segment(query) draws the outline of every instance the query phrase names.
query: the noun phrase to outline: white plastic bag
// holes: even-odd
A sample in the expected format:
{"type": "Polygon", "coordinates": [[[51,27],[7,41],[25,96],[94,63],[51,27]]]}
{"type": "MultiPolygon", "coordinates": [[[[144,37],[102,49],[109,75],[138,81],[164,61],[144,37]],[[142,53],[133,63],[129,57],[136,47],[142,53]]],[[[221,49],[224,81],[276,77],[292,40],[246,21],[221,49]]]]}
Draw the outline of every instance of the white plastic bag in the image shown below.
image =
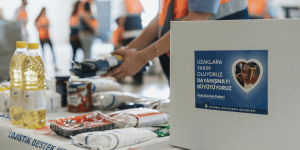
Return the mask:
{"type": "Polygon", "coordinates": [[[10,88],[10,82],[9,81],[5,81],[0,83],[0,87],[3,86],[8,87],[6,88],[10,88]]]}
{"type": "Polygon", "coordinates": [[[135,128],[142,127],[150,127],[154,126],[168,123],[169,119],[169,115],[165,113],[159,112],[158,110],[145,108],[133,108],[135,109],[130,109],[108,113],[107,115],[113,118],[119,119],[124,121],[116,123],[116,127],[118,128],[137,127],[135,128]]]}
{"type": "Polygon", "coordinates": [[[133,102],[134,100],[140,98],[137,95],[126,92],[110,91],[106,92],[98,92],[93,94],[92,97],[93,101],[93,105],[100,108],[101,109],[110,110],[115,109],[121,105],[122,103],[129,102],[133,102]]]}
{"type": "Polygon", "coordinates": [[[121,129],[109,130],[102,132],[92,132],[79,134],[73,137],[71,137],[74,141],[75,143],[79,143],[85,146],[87,146],[93,148],[97,148],[100,150],[108,150],[115,149],[123,147],[125,147],[137,144],[150,140],[157,138],[157,134],[147,130],[132,128],[124,128],[126,129],[121,129]]]}
{"type": "Polygon", "coordinates": [[[46,101],[47,99],[46,111],[47,113],[52,112],[58,111],[62,106],[61,105],[61,95],[58,93],[53,91],[47,90],[46,91],[46,101]]]}
{"type": "Polygon", "coordinates": [[[139,95],[127,92],[113,91],[109,91],[107,92],[98,92],[93,94],[92,96],[93,102],[93,106],[95,106],[101,109],[106,110],[112,110],[121,107],[124,109],[140,107],[149,107],[156,103],[163,101],[166,101],[164,100],[152,98],[148,98],[140,96],[139,95]]]}
{"type": "Polygon", "coordinates": [[[95,78],[73,78],[75,77],[71,78],[71,81],[90,81],[92,84],[92,91],[93,93],[97,92],[110,91],[123,91],[123,89],[121,85],[115,81],[107,79],[95,78]]]}

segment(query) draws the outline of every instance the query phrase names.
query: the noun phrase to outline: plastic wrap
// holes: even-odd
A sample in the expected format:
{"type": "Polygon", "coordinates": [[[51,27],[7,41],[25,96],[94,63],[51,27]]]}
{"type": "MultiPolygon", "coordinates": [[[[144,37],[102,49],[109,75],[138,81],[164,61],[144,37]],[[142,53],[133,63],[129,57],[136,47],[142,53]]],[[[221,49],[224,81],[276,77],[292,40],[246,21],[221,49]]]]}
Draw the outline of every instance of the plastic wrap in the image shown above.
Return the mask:
{"type": "Polygon", "coordinates": [[[58,93],[53,91],[47,90],[46,91],[46,98],[47,102],[46,109],[47,113],[52,112],[58,111],[61,107],[62,109],[61,102],[61,95],[58,93]]]}
{"type": "Polygon", "coordinates": [[[93,101],[93,105],[99,107],[100,109],[109,110],[115,109],[119,107],[122,103],[128,102],[132,102],[137,99],[139,98],[139,96],[126,92],[109,91],[107,92],[102,92],[94,93],[92,96],[93,101]]]}
{"type": "MultiPolygon", "coordinates": [[[[73,66],[70,70],[72,73],[81,78],[85,78],[90,77],[101,75],[105,73],[112,68],[122,64],[123,60],[123,58],[121,55],[117,55],[111,56],[112,55],[108,55],[106,56],[102,56],[96,59],[92,59],[86,60],[82,62],[73,62],[73,66]]],[[[140,70],[140,72],[144,72],[148,70],[149,66],[153,65],[151,64],[153,63],[149,62],[140,70]]]]}
{"type": "Polygon", "coordinates": [[[169,114],[170,114],[170,109],[169,107],[170,103],[170,99],[167,100],[156,102],[147,108],[155,109],[161,112],[163,112],[169,114]]]}
{"type": "Polygon", "coordinates": [[[115,81],[107,79],[93,78],[71,78],[71,81],[88,81],[92,83],[92,91],[93,93],[97,92],[110,91],[123,91],[123,89],[121,85],[115,81]]]}
{"type": "Polygon", "coordinates": [[[137,144],[157,138],[156,134],[150,131],[141,129],[131,128],[128,128],[124,129],[117,129],[103,132],[99,132],[85,133],[77,135],[71,138],[76,142],[74,143],[79,143],[85,146],[91,147],[92,148],[96,148],[102,150],[108,150],[115,149],[123,147],[125,147],[137,144]]]}
{"type": "Polygon", "coordinates": [[[138,95],[126,92],[113,91],[109,91],[107,92],[100,92],[94,93],[92,97],[93,101],[93,105],[101,109],[106,110],[113,110],[117,108],[120,109],[138,108],[141,107],[149,107],[156,103],[163,101],[166,101],[164,100],[152,98],[148,98],[142,97],[138,95]]]}
{"type": "Polygon", "coordinates": [[[114,112],[107,114],[113,118],[123,120],[115,124],[117,128],[138,127],[150,127],[163,124],[168,123],[169,117],[169,115],[165,113],[160,112],[157,110],[145,108],[133,108],[135,109],[130,109],[119,111],[114,112]]]}
{"type": "Polygon", "coordinates": [[[9,81],[5,81],[0,83],[0,87],[3,86],[9,88],[10,88],[10,82],[9,81]]]}
{"type": "Polygon", "coordinates": [[[78,134],[88,132],[99,131],[110,130],[115,128],[115,123],[116,123],[122,120],[117,119],[107,116],[102,113],[98,111],[92,113],[84,115],[72,117],[64,118],[53,120],[48,120],[49,123],[50,121],[50,126],[51,130],[52,130],[58,134],[67,137],[74,136],[78,134]]]}

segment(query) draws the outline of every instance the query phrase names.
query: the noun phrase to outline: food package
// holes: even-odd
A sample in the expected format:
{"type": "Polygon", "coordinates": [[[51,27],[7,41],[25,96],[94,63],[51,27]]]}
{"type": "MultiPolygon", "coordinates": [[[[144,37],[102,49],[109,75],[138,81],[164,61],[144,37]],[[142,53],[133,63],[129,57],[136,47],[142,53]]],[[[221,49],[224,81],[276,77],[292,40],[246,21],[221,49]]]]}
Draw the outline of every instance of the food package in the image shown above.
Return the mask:
{"type": "Polygon", "coordinates": [[[9,112],[10,102],[10,90],[5,90],[1,91],[0,89],[0,112],[9,112]]]}
{"type": "Polygon", "coordinates": [[[170,134],[170,130],[169,132],[170,128],[170,125],[162,125],[157,127],[159,127],[159,129],[155,130],[154,133],[155,133],[159,136],[157,137],[163,137],[171,135],[170,134]]]}
{"type": "Polygon", "coordinates": [[[74,136],[81,133],[99,131],[110,130],[115,128],[115,123],[122,121],[105,115],[99,111],[95,111],[97,112],[89,113],[89,114],[72,117],[64,118],[53,120],[48,120],[49,123],[50,121],[50,126],[51,130],[52,130],[58,134],[67,137],[74,136]]]}
{"type": "Polygon", "coordinates": [[[97,92],[108,91],[123,91],[123,89],[121,85],[115,81],[107,79],[95,78],[71,78],[71,81],[88,81],[92,83],[92,91],[93,93],[97,92]]]}
{"type": "Polygon", "coordinates": [[[127,128],[123,129],[117,129],[100,132],[83,133],[72,137],[75,143],[79,143],[85,146],[101,150],[108,150],[115,149],[123,147],[125,147],[137,144],[157,138],[157,134],[154,133],[150,131],[141,129],[133,128],[127,128]]]}
{"type": "MultiPolygon", "coordinates": [[[[72,73],[81,78],[85,78],[89,77],[98,76],[103,74],[107,72],[112,68],[117,66],[121,65],[123,61],[123,57],[121,55],[117,55],[111,56],[112,55],[108,55],[106,56],[102,56],[96,59],[89,59],[82,62],[81,63],[77,62],[73,62],[73,66],[70,70],[72,73]]],[[[152,62],[148,62],[140,71],[140,72],[144,72],[147,71],[152,64],[152,62]]]]}
{"type": "Polygon", "coordinates": [[[47,113],[52,112],[58,111],[61,107],[62,109],[61,102],[61,95],[58,93],[51,90],[46,90],[46,98],[47,102],[46,109],[47,113]]]}
{"type": "Polygon", "coordinates": [[[156,102],[147,108],[155,109],[161,112],[165,113],[170,114],[170,110],[169,106],[170,102],[170,99],[162,101],[160,101],[156,102]]]}
{"type": "Polygon", "coordinates": [[[56,79],[54,78],[47,77],[45,78],[46,86],[46,90],[55,91],[56,91],[56,79]]]}
{"type": "Polygon", "coordinates": [[[123,120],[121,121],[116,123],[116,127],[118,128],[137,127],[135,128],[142,127],[150,127],[163,124],[168,123],[169,117],[169,115],[165,113],[159,112],[158,110],[145,108],[132,108],[134,109],[130,109],[118,111],[106,114],[109,116],[116,119],[123,120]]]}
{"type": "Polygon", "coordinates": [[[119,107],[122,103],[129,102],[133,102],[134,100],[139,98],[139,96],[127,92],[109,91],[107,92],[98,92],[93,94],[92,97],[93,101],[93,105],[99,107],[100,109],[109,110],[115,109],[119,107]]]}
{"type": "Polygon", "coordinates": [[[109,91],[107,92],[98,92],[93,94],[92,96],[93,102],[93,106],[95,106],[101,109],[106,110],[113,110],[117,108],[120,109],[138,108],[141,107],[149,107],[156,103],[160,102],[161,101],[166,101],[164,100],[152,98],[148,98],[142,97],[138,95],[126,92],[114,91],[109,91]]]}

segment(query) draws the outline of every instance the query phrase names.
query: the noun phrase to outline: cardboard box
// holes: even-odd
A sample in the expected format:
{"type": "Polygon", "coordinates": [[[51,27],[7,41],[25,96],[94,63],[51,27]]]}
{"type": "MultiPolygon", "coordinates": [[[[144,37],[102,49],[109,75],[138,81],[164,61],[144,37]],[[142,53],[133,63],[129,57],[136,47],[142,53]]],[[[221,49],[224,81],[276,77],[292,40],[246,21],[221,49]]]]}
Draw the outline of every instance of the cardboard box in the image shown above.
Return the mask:
{"type": "Polygon", "coordinates": [[[171,22],[171,79],[170,83],[171,89],[171,130],[170,139],[171,145],[190,149],[205,150],[295,150],[300,148],[300,108],[300,85],[298,78],[300,71],[299,59],[300,51],[300,20],[256,20],[222,21],[171,22]],[[249,69],[247,75],[242,73],[242,69],[249,69]]]}

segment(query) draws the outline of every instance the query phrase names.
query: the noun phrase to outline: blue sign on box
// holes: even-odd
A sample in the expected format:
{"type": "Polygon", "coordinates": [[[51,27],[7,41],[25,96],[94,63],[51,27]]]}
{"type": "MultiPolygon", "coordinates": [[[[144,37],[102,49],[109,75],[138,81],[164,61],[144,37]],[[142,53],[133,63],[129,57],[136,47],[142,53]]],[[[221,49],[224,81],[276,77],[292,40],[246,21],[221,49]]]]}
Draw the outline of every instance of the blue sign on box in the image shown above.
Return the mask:
{"type": "Polygon", "coordinates": [[[268,50],[236,50],[234,51],[194,51],[195,59],[195,92],[196,108],[217,110],[238,112],[260,114],[268,115],[268,50]]]}

